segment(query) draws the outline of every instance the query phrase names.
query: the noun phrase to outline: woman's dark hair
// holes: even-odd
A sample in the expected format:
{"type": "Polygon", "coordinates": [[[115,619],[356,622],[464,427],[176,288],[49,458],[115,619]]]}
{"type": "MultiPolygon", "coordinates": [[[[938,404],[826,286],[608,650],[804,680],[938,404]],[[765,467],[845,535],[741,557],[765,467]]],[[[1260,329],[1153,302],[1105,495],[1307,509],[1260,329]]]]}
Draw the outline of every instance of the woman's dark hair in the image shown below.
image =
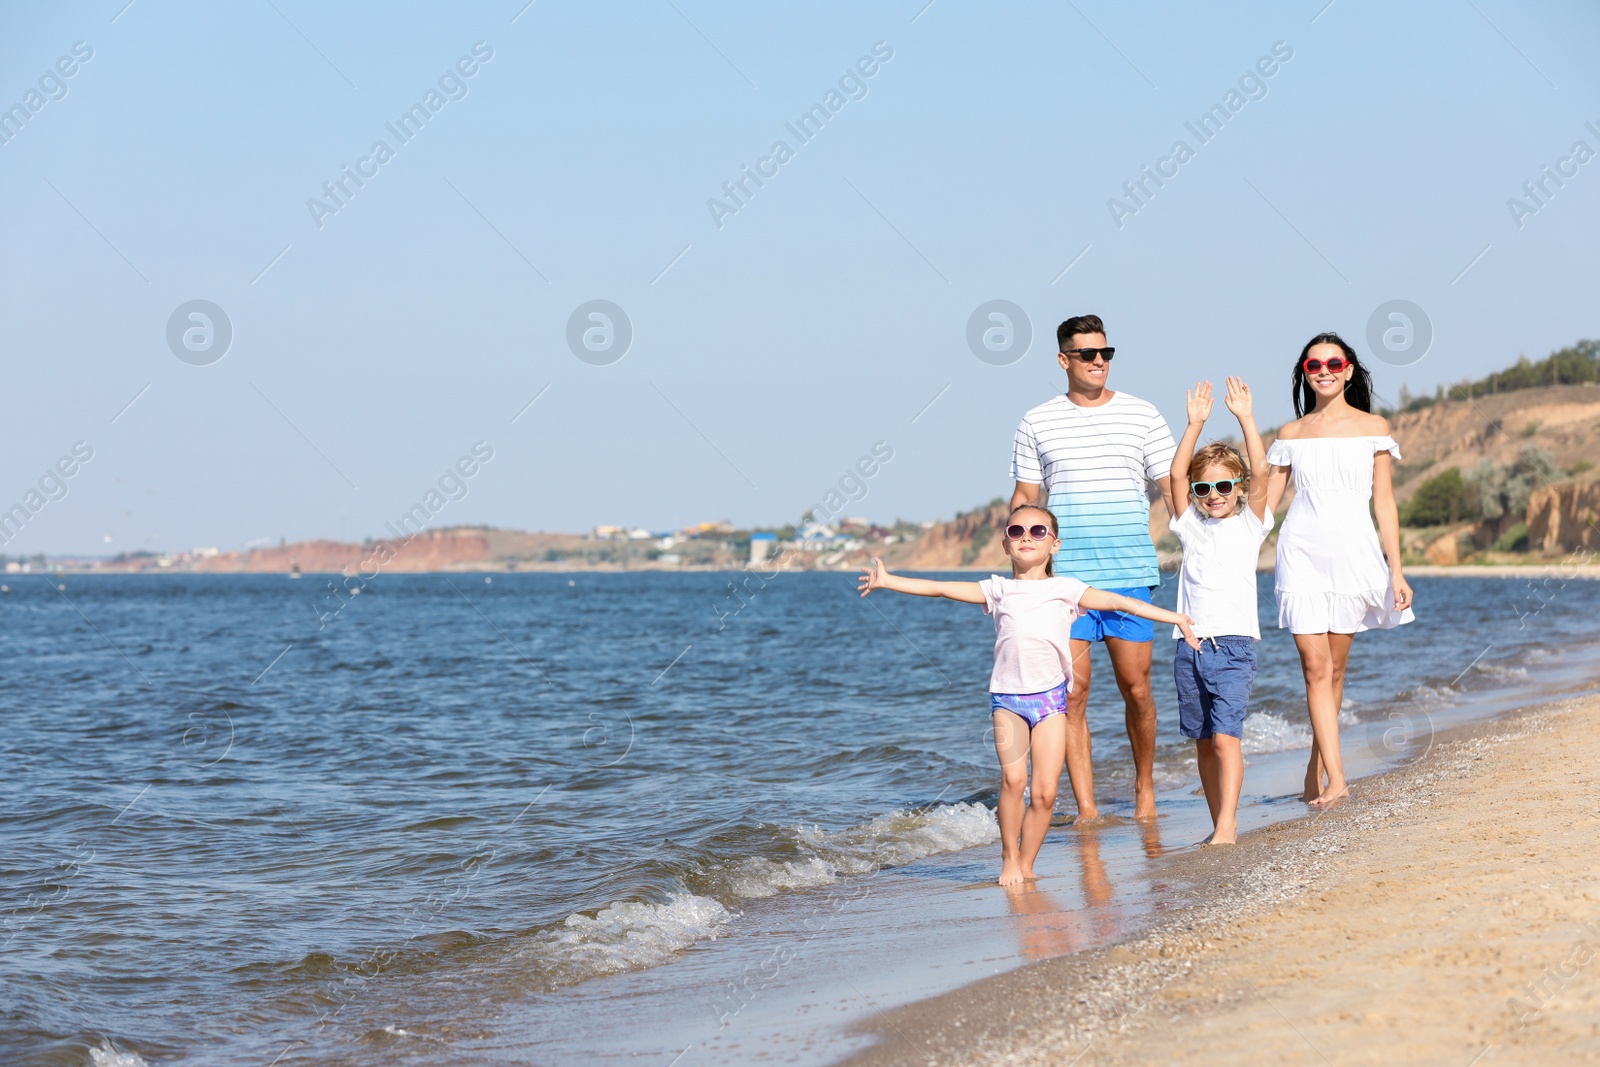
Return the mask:
{"type": "MultiPolygon", "coordinates": [[[[1019,512],[1030,510],[1037,511],[1045,515],[1048,519],[1050,528],[1053,534],[1059,537],[1059,529],[1057,517],[1049,508],[1035,504],[1021,504],[1011,509],[1006,521],[1008,526],[1019,512]]],[[[1054,577],[1053,557],[1047,561],[1046,572],[1047,577],[1054,577]]],[[[1002,538],[1006,535],[1002,527],[1002,538]]]]}
{"type": "Polygon", "coordinates": [[[1338,346],[1353,368],[1352,376],[1345,384],[1344,396],[1348,404],[1364,412],[1371,412],[1372,387],[1370,374],[1351,347],[1336,332],[1325,332],[1317,335],[1307,342],[1295,363],[1292,375],[1292,385],[1296,415],[1301,418],[1315,408],[1316,395],[1305,373],[1304,362],[1312,348],[1320,344],[1332,344],[1338,346]]]}

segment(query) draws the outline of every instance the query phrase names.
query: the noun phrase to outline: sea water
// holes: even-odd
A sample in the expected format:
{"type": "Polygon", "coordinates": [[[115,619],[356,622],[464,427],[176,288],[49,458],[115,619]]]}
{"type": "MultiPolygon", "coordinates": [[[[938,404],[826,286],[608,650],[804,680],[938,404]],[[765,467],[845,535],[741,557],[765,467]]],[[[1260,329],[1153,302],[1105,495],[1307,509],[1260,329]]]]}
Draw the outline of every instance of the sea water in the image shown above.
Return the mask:
{"type": "MultiPolygon", "coordinates": [[[[11,576],[0,595],[4,792],[0,815],[0,1061],[56,1064],[582,1063],[611,1057],[651,1063],[829,1062],[861,1044],[847,1029],[885,1008],[1036,959],[1111,943],[1182,902],[1156,872],[1160,856],[1195,846],[1209,830],[1190,743],[1178,736],[1167,628],[1159,628],[1152,674],[1161,723],[1156,772],[1162,819],[1132,823],[1132,772],[1121,704],[1104,650],[1096,650],[1090,711],[1103,829],[1052,829],[1031,895],[997,890],[996,766],[986,694],[994,627],[977,607],[877,593],[863,601],[846,573],[794,573],[752,582],[738,574],[382,575],[358,596],[336,593],[328,576],[11,576]]],[[[1342,716],[1347,764],[1364,775],[1417,755],[1451,722],[1594,683],[1600,581],[1421,578],[1415,625],[1356,638],[1342,716]]],[[[1305,812],[1295,797],[1310,739],[1294,643],[1275,626],[1269,576],[1262,576],[1260,668],[1247,730],[1243,830],[1305,812]]]]}

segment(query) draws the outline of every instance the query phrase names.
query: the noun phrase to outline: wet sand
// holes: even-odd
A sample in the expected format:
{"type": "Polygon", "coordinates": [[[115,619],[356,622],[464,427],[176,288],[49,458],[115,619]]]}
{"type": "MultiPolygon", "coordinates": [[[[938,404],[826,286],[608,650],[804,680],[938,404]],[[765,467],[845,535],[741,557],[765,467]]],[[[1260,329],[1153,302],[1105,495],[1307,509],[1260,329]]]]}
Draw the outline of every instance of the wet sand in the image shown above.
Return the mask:
{"type": "Polygon", "coordinates": [[[1144,1064],[1593,1063],[1600,1059],[1600,697],[1588,696],[1538,707],[1439,736],[1425,757],[1392,773],[1359,781],[1352,801],[1326,813],[1244,835],[1240,845],[1172,858],[1172,882],[1209,884],[1209,901],[1179,912],[1143,937],[1106,949],[1043,961],[880,1016],[873,1028],[881,1042],[851,1064],[1144,1064]]]}

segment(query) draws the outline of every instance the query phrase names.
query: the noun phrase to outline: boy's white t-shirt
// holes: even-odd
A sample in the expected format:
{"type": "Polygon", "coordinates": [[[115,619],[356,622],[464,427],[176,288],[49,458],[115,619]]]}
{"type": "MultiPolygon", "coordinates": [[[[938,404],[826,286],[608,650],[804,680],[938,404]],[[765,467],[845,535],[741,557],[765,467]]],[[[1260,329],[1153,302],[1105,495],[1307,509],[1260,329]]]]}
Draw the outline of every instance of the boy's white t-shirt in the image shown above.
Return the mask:
{"type": "MultiPolygon", "coordinates": [[[[1184,547],[1178,587],[1176,610],[1191,617],[1196,637],[1247,636],[1260,640],[1256,576],[1256,569],[1261,547],[1275,520],[1269,512],[1259,520],[1248,505],[1233,515],[1218,519],[1203,515],[1192,502],[1169,527],[1184,547]]],[[[1181,631],[1174,627],[1173,637],[1182,638],[1181,631]]]]}
{"type": "Polygon", "coordinates": [[[1032,694],[1050,690],[1065,681],[1070,692],[1072,680],[1069,628],[1083,612],[1078,601],[1089,586],[1077,579],[1059,576],[1040,580],[1020,580],[994,575],[978,583],[985,598],[984,611],[994,617],[997,632],[990,692],[1009,694],[1032,694]]]}

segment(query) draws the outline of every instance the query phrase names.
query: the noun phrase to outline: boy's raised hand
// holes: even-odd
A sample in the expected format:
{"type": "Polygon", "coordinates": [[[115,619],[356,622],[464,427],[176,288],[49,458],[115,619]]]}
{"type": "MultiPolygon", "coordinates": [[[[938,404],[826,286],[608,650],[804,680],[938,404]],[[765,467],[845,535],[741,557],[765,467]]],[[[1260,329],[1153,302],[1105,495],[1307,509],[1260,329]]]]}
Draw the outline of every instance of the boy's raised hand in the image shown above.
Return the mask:
{"type": "Polygon", "coordinates": [[[1253,402],[1249,386],[1240,378],[1231,375],[1227,378],[1225,403],[1227,407],[1236,417],[1243,418],[1253,415],[1253,402]]]}
{"type": "Polygon", "coordinates": [[[1210,415],[1213,407],[1212,385],[1209,381],[1198,382],[1193,391],[1186,391],[1186,404],[1188,421],[1192,425],[1203,425],[1210,415]]]}
{"type": "Polygon", "coordinates": [[[883,580],[889,573],[882,563],[881,559],[874,556],[871,567],[864,567],[858,581],[858,589],[861,597],[865,597],[874,589],[883,587],[883,580]]]}

